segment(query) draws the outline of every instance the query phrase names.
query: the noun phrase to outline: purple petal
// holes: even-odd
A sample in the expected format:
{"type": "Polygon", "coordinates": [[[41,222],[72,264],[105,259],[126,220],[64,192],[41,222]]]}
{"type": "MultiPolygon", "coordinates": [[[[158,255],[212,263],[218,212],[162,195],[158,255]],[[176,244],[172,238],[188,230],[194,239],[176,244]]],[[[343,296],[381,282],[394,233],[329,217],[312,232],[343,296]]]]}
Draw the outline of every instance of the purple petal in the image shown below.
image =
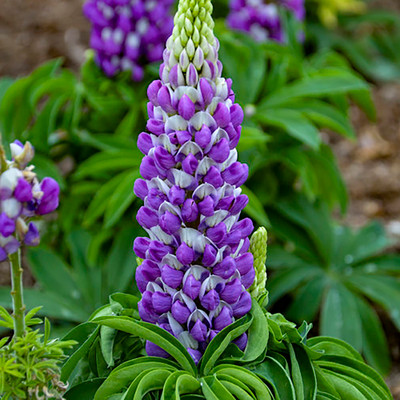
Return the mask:
{"type": "Polygon", "coordinates": [[[140,178],[136,180],[134,184],[134,194],[141,199],[144,200],[148,193],[148,189],[146,181],[144,181],[144,180],[140,178]]]}
{"type": "Polygon", "coordinates": [[[220,276],[225,279],[229,278],[235,273],[236,269],[236,264],[233,258],[229,256],[225,258],[222,262],[216,265],[213,269],[213,274],[220,276]]]}
{"type": "Polygon", "coordinates": [[[158,219],[159,221],[158,215],[156,212],[148,208],[148,207],[143,206],[138,210],[136,218],[139,224],[144,227],[149,229],[157,225],[158,225],[158,219]]]}
{"type": "Polygon", "coordinates": [[[247,291],[244,291],[240,297],[237,303],[232,307],[233,309],[233,314],[235,318],[240,318],[246,314],[251,310],[252,303],[251,296],[247,291]]]}
{"type": "Polygon", "coordinates": [[[169,358],[170,356],[167,352],[157,345],[149,341],[146,341],[145,349],[148,356],[158,357],[165,358],[169,358]]]}
{"type": "Polygon", "coordinates": [[[238,104],[233,104],[230,108],[231,121],[234,126],[236,126],[242,124],[244,115],[242,107],[238,104]]]}
{"type": "Polygon", "coordinates": [[[213,117],[218,125],[218,126],[223,128],[227,126],[230,122],[230,112],[226,105],[223,103],[218,103],[218,104],[213,115],[213,117]]]}
{"type": "Polygon", "coordinates": [[[220,331],[232,323],[232,318],[231,311],[227,308],[229,307],[224,306],[221,310],[219,314],[215,319],[214,317],[213,325],[214,329],[220,331]]]}
{"type": "Polygon", "coordinates": [[[192,263],[193,262],[195,258],[195,254],[194,250],[185,243],[182,243],[178,248],[176,252],[176,256],[178,260],[178,261],[184,265],[188,265],[192,263]]]}
{"type": "Polygon", "coordinates": [[[198,207],[194,200],[192,199],[186,199],[182,207],[182,217],[184,222],[187,223],[193,222],[197,220],[199,214],[198,207]]]}
{"type": "Polygon", "coordinates": [[[175,166],[176,163],[174,157],[163,147],[159,146],[155,148],[154,155],[154,159],[157,164],[162,168],[165,169],[169,169],[175,166]]]}
{"type": "Polygon", "coordinates": [[[148,251],[149,256],[156,262],[161,262],[161,261],[165,255],[170,254],[168,253],[172,250],[168,246],[159,241],[151,241],[148,251]]]}
{"type": "Polygon", "coordinates": [[[164,265],[162,268],[161,273],[161,277],[164,283],[170,287],[175,289],[179,287],[181,285],[183,278],[184,274],[183,272],[172,267],[168,265],[164,265]]]}
{"type": "Polygon", "coordinates": [[[177,216],[168,211],[166,211],[160,218],[159,223],[160,221],[160,226],[166,233],[171,235],[175,233],[180,229],[181,225],[181,219],[177,216]]]}
{"type": "Polygon", "coordinates": [[[211,196],[206,196],[202,201],[198,203],[198,208],[201,214],[208,217],[214,215],[214,201],[211,196]]]}
{"type": "Polygon", "coordinates": [[[8,217],[4,211],[0,215],[0,233],[3,237],[7,237],[14,233],[15,229],[15,223],[14,219],[8,217]]]}
{"type": "Polygon", "coordinates": [[[157,291],[153,294],[152,298],[152,302],[154,310],[156,313],[161,314],[167,312],[171,310],[172,301],[171,296],[167,293],[157,291]]]}
{"type": "Polygon", "coordinates": [[[193,275],[189,275],[184,284],[183,291],[186,295],[187,295],[193,300],[194,300],[198,297],[200,290],[201,286],[201,282],[197,281],[193,275]]]}
{"type": "Polygon", "coordinates": [[[160,275],[160,270],[157,264],[150,260],[144,260],[141,265],[137,267],[135,274],[136,283],[141,293],[145,292],[148,282],[154,282],[160,275]]]}
{"type": "Polygon", "coordinates": [[[208,244],[206,244],[203,256],[202,262],[205,267],[209,267],[213,265],[214,264],[216,259],[217,251],[212,245],[208,244]]]}
{"type": "Polygon", "coordinates": [[[180,100],[179,102],[178,109],[179,115],[186,120],[188,120],[193,117],[193,116],[195,112],[195,108],[194,104],[188,95],[184,94],[180,100]]]}
{"type": "Polygon", "coordinates": [[[202,342],[206,340],[207,336],[207,327],[204,323],[199,320],[197,320],[193,327],[190,331],[190,333],[195,340],[199,342],[202,342]]]}
{"type": "Polygon", "coordinates": [[[223,185],[223,180],[220,172],[217,167],[213,166],[211,166],[206,174],[203,179],[203,181],[212,185],[216,188],[218,188],[223,185]]]}
{"type": "Polygon", "coordinates": [[[203,125],[201,129],[195,133],[195,142],[202,148],[204,148],[210,143],[211,139],[211,132],[209,127],[205,125],[203,125]]]}
{"type": "Polygon", "coordinates": [[[247,334],[245,333],[243,333],[243,334],[233,341],[233,343],[235,343],[241,351],[244,351],[246,348],[248,340],[247,334]]]}
{"type": "Polygon", "coordinates": [[[226,238],[227,234],[226,226],[224,222],[220,222],[215,226],[207,230],[207,237],[211,240],[216,244],[221,244],[224,240],[226,238]]]}
{"type": "Polygon", "coordinates": [[[17,185],[14,192],[14,196],[18,201],[23,202],[27,202],[31,201],[33,196],[32,192],[32,188],[30,184],[23,178],[19,178],[18,181],[17,185]]]}
{"type": "Polygon", "coordinates": [[[198,161],[194,155],[190,153],[183,161],[182,164],[182,169],[187,173],[191,175],[196,171],[198,165],[198,161]]]}
{"type": "Polygon", "coordinates": [[[24,237],[24,243],[28,246],[35,246],[39,245],[40,241],[40,237],[39,232],[36,226],[33,222],[30,222],[28,226],[28,230],[24,237]]]}
{"type": "Polygon", "coordinates": [[[211,103],[215,93],[211,84],[209,80],[205,78],[201,78],[199,82],[200,89],[203,99],[204,105],[206,106],[211,103]]]}
{"type": "Polygon", "coordinates": [[[151,157],[147,156],[144,156],[142,160],[140,167],[140,173],[142,177],[148,180],[150,180],[154,177],[158,177],[158,171],[156,167],[155,162],[151,157]]]}
{"type": "Polygon", "coordinates": [[[179,300],[177,300],[172,306],[171,311],[173,316],[175,320],[181,324],[185,324],[187,321],[191,313],[189,309],[179,300]]]}
{"type": "Polygon", "coordinates": [[[185,198],[185,190],[175,185],[176,186],[172,186],[168,194],[169,201],[174,205],[180,205],[184,202],[185,198]]]}
{"type": "Polygon", "coordinates": [[[220,298],[216,290],[212,289],[206,294],[202,297],[201,301],[201,305],[206,309],[210,311],[215,310],[218,306],[220,302],[220,298]]]}
{"type": "Polygon", "coordinates": [[[225,181],[230,184],[238,187],[242,185],[246,180],[248,176],[248,168],[247,164],[242,164],[239,162],[235,162],[230,166],[222,172],[222,176],[225,181]]]}
{"type": "Polygon", "coordinates": [[[242,284],[241,284],[240,280],[237,278],[227,283],[226,282],[225,288],[221,291],[220,295],[222,300],[223,300],[229,304],[233,304],[237,301],[243,290],[242,284]]]}
{"type": "Polygon", "coordinates": [[[163,85],[161,81],[159,80],[154,80],[149,86],[147,90],[147,95],[150,101],[156,106],[160,105],[159,104],[157,99],[157,95],[160,89],[163,85]]]}
{"type": "Polygon", "coordinates": [[[143,259],[146,258],[146,253],[150,245],[151,241],[149,238],[145,237],[137,237],[134,241],[133,249],[137,257],[139,257],[143,259]]]}
{"type": "Polygon", "coordinates": [[[252,253],[248,252],[241,255],[235,259],[236,263],[236,267],[242,276],[248,273],[253,267],[254,260],[253,257],[252,253]]]}
{"type": "Polygon", "coordinates": [[[193,359],[196,365],[198,364],[202,356],[202,353],[200,351],[189,348],[187,348],[187,350],[190,355],[193,359]]]}
{"type": "Polygon", "coordinates": [[[251,286],[254,281],[255,277],[255,272],[254,268],[251,268],[246,274],[241,277],[241,279],[243,286],[247,289],[251,286]]]}
{"type": "Polygon", "coordinates": [[[141,152],[145,155],[148,155],[149,151],[154,147],[153,144],[151,136],[147,133],[143,132],[139,134],[137,142],[137,146],[141,152]]]}
{"type": "Polygon", "coordinates": [[[222,138],[221,140],[212,147],[208,155],[216,162],[218,163],[222,163],[227,160],[228,156],[229,158],[230,150],[228,141],[226,138],[222,138]]]}

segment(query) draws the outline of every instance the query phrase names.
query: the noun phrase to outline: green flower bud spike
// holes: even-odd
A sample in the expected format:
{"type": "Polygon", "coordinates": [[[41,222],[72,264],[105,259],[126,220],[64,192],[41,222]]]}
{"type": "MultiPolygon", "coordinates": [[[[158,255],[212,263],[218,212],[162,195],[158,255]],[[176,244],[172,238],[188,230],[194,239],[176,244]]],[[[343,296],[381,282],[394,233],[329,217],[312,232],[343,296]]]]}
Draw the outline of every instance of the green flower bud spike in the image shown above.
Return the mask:
{"type": "Polygon", "coordinates": [[[267,245],[267,231],[264,227],[260,227],[257,231],[255,231],[251,237],[250,242],[250,251],[253,255],[254,259],[255,279],[252,285],[248,290],[252,297],[256,299],[265,294],[266,292],[266,284],[267,276],[266,267],[267,245]]]}

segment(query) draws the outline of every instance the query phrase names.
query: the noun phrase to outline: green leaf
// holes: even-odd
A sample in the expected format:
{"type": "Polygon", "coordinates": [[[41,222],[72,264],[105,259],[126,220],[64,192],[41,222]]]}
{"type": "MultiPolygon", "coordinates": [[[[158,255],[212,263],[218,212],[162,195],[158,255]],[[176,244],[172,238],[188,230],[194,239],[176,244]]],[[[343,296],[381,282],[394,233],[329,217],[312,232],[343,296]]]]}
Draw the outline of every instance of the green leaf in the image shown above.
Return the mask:
{"type": "Polygon", "coordinates": [[[242,186],[242,194],[246,194],[249,198],[249,202],[245,209],[245,212],[256,221],[260,225],[266,227],[270,227],[270,223],[267,215],[260,201],[254,193],[246,186],[242,186]]]}
{"type": "Polygon", "coordinates": [[[318,149],[321,143],[320,135],[318,129],[304,117],[302,113],[298,111],[286,108],[272,108],[268,109],[258,109],[258,110],[254,117],[257,120],[262,123],[282,129],[291,136],[310,146],[312,149],[318,149]]]}
{"type": "Polygon", "coordinates": [[[274,357],[267,356],[265,360],[254,369],[252,371],[264,379],[273,387],[276,397],[283,400],[296,400],[295,390],[292,383],[291,379],[287,372],[278,361],[273,358],[274,357]]]}
{"type": "Polygon", "coordinates": [[[212,376],[207,376],[203,378],[200,378],[200,382],[202,389],[202,391],[205,396],[207,400],[215,400],[222,399],[231,400],[235,400],[235,398],[221,383],[216,377],[212,376]]]}
{"type": "Polygon", "coordinates": [[[214,366],[217,361],[221,355],[227,347],[233,340],[241,335],[248,330],[254,318],[252,314],[247,314],[238,320],[231,324],[226,327],[214,337],[208,345],[202,357],[198,366],[199,372],[202,375],[207,375],[214,366]]]}
{"type": "MultiPolygon", "coordinates": [[[[68,380],[75,368],[79,362],[88,352],[91,346],[94,342],[98,334],[100,327],[96,327],[88,337],[83,342],[79,343],[79,345],[69,357],[62,367],[61,371],[60,380],[64,382],[68,381],[68,380]]],[[[76,336],[79,337],[92,328],[93,324],[87,323],[91,325],[86,325],[78,331],[79,330],[74,330],[63,339],[70,339],[76,336]]]]}
{"type": "Polygon", "coordinates": [[[139,175],[139,170],[135,170],[123,178],[125,179],[120,182],[117,188],[112,195],[105,211],[104,224],[105,229],[109,229],[120,219],[123,214],[132,203],[136,197],[134,196],[133,189],[133,184],[139,175]]]}
{"type": "Polygon", "coordinates": [[[285,87],[269,95],[262,104],[270,107],[283,105],[294,98],[309,97],[316,98],[327,97],[339,94],[347,94],[351,92],[362,90],[369,90],[368,84],[363,80],[351,73],[341,69],[327,68],[303,78],[299,81],[285,87]]]}
{"type": "Polygon", "coordinates": [[[200,382],[194,377],[188,373],[184,371],[175,371],[166,379],[163,388],[161,400],[174,400],[179,399],[181,394],[188,394],[197,392],[200,388],[200,382]]]}
{"type": "Polygon", "coordinates": [[[183,369],[193,373],[196,371],[196,367],[192,358],[182,344],[173,336],[169,333],[155,325],[141,321],[136,321],[127,317],[100,317],[93,320],[93,322],[126,332],[157,344],[160,347],[170,354],[181,365],[183,369]]]}
{"type": "Polygon", "coordinates": [[[93,400],[101,400],[108,399],[114,394],[121,393],[123,389],[130,385],[141,373],[155,369],[173,372],[177,369],[178,365],[168,360],[155,357],[140,357],[123,363],[113,370],[98,390],[93,400]]]}
{"type": "Polygon", "coordinates": [[[323,336],[332,336],[348,342],[358,350],[361,350],[362,346],[362,330],[361,321],[357,306],[355,295],[348,290],[342,285],[338,283],[332,285],[327,291],[322,305],[320,325],[320,331],[323,336]]]}
{"type": "Polygon", "coordinates": [[[43,248],[30,249],[28,256],[33,274],[42,287],[62,299],[70,299],[72,303],[78,304],[82,297],[71,270],[66,266],[60,257],[51,251],[43,248]]]}
{"type": "Polygon", "coordinates": [[[360,298],[357,298],[357,304],[362,324],[363,346],[363,352],[368,363],[371,365],[383,375],[387,375],[390,371],[391,365],[390,355],[387,340],[381,324],[377,315],[373,308],[365,301],[360,298]]]}
{"type": "Polygon", "coordinates": [[[95,379],[88,380],[74,386],[66,392],[64,396],[66,400],[93,400],[95,394],[97,390],[101,385],[104,381],[104,378],[93,378],[95,379]]]}

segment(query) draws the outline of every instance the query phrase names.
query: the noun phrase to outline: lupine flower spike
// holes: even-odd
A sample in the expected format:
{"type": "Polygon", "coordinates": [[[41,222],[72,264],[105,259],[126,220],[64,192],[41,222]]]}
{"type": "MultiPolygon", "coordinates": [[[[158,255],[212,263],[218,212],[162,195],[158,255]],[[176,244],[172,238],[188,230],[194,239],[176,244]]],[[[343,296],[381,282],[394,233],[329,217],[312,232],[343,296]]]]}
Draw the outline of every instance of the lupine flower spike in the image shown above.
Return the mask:
{"type": "Polygon", "coordinates": [[[228,26],[234,29],[249,33],[255,40],[261,42],[269,40],[274,40],[282,43],[287,41],[283,27],[281,17],[281,13],[284,9],[290,11],[298,21],[303,21],[305,16],[304,0],[276,0],[271,2],[264,0],[229,0],[230,12],[227,19],[228,26]]]}
{"type": "Polygon", "coordinates": [[[255,277],[254,281],[252,285],[249,289],[251,296],[256,299],[260,296],[266,294],[266,285],[267,275],[266,268],[267,246],[267,240],[268,238],[266,229],[264,227],[260,227],[257,231],[252,234],[250,241],[250,252],[252,253],[254,260],[255,277]]]}
{"type": "Polygon", "coordinates": [[[34,222],[29,220],[33,217],[37,217],[52,212],[58,207],[59,187],[57,183],[54,179],[46,177],[40,183],[34,171],[34,166],[28,166],[34,155],[34,149],[28,141],[23,145],[20,141],[15,141],[11,146],[12,161],[5,160],[4,151],[1,151],[0,190],[0,261],[4,261],[8,256],[16,252],[23,243],[28,246],[35,246],[39,244],[39,232],[34,222]]]}
{"type": "Polygon", "coordinates": [[[85,4],[83,10],[85,15],[92,23],[92,28],[90,44],[96,53],[96,62],[103,70],[106,75],[111,77],[124,70],[131,71],[133,80],[140,81],[143,77],[143,68],[145,64],[161,60],[165,42],[172,30],[173,25],[172,16],[170,12],[174,0],[88,0],[85,4]]]}
{"type": "MultiPolygon", "coordinates": [[[[146,230],[149,237],[135,238],[134,249],[136,255],[145,260],[136,270],[136,282],[143,296],[138,308],[142,319],[162,327],[180,340],[197,363],[209,342],[224,328],[250,311],[252,301],[248,289],[254,281],[253,257],[249,250],[253,222],[248,218],[239,220],[241,212],[248,202],[240,187],[248,177],[248,166],[237,161],[236,146],[240,138],[243,109],[236,103],[231,80],[222,78],[222,65],[218,58],[219,44],[213,33],[212,6],[210,0],[180,0],[172,35],[168,40],[160,71],[160,79],[151,83],[148,89],[148,132],[140,133],[137,145],[144,155],[140,169],[143,179],[136,180],[133,192],[145,202],[137,213],[137,220],[146,230]]],[[[147,342],[146,348],[148,355],[169,356],[153,343],[147,342]]],[[[246,346],[248,337],[244,334],[234,342],[243,350],[246,346]]]]}

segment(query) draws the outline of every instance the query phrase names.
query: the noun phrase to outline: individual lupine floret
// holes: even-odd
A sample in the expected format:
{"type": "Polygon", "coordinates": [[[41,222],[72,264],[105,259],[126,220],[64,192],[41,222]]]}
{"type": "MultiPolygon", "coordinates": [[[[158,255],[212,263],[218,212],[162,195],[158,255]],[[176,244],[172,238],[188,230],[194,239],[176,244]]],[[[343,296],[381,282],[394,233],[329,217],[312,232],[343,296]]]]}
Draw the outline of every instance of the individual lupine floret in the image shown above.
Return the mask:
{"type": "Polygon", "coordinates": [[[15,141],[11,146],[12,161],[7,161],[2,150],[0,152],[1,163],[0,178],[0,261],[5,260],[9,255],[14,253],[18,250],[22,243],[29,246],[35,246],[39,244],[39,232],[34,222],[29,221],[32,217],[36,217],[47,214],[53,211],[58,207],[59,193],[59,187],[57,183],[54,179],[46,177],[40,183],[34,171],[34,166],[27,166],[34,156],[34,149],[28,141],[24,146],[20,141],[15,141]]]}
{"type": "MultiPolygon", "coordinates": [[[[254,227],[250,218],[239,220],[240,214],[248,202],[247,196],[241,193],[240,187],[248,177],[248,166],[237,161],[236,146],[240,138],[243,109],[236,103],[231,80],[222,78],[222,65],[218,58],[218,43],[213,33],[212,7],[210,0],[181,0],[174,20],[175,26],[164,52],[164,61],[160,68],[160,79],[151,83],[148,89],[148,115],[147,131],[138,136],[138,146],[144,155],[140,168],[143,179],[135,180],[134,193],[145,202],[137,214],[137,219],[150,236],[135,239],[134,251],[143,261],[136,271],[136,282],[143,296],[138,308],[142,319],[160,326],[176,336],[185,346],[197,363],[206,347],[219,331],[251,310],[251,296],[247,290],[254,281],[253,255],[249,252],[249,237],[254,227]]],[[[166,356],[165,352],[154,344],[148,342],[146,348],[149,355],[166,356]]],[[[235,342],[242,350],[246,347],[248,337],[244,334],[235,342]]]]}
{"type": "Polygon", "coordinates": [[[260,227],[257,231],[255,231],[251,237],[250,242],[250,251],[253,255],[254,261],[255,278],[253,283],[249,290],[252,297],[256,299],[261,295],[265,294],[266,290],[266,285],[267,275],[266,268],[267,246],[267,242],[268,238],[267,231],[264,227],[260,227]]]}
{"type": "Polygon", "coordinates": [[[227,19],[228,26],[234,29],[249,33],[255,40],[260,42],[270,40],[274,40],[282,43],[287,40],[283,27],[281,15],[282,11],[287,10],[293,13],[294,17],[299,21],[303,21],[305,14],[304,0],[276,0],[272,2],[264,0],[230,0],[229,4],[230,8],[230,12],[227,19]]]}
{"type": "Polygon", "coordinates": [[[131,71],[133,80],[141,80],[143,76],[143,67],[148,63],[161,60],[165,42],[172,30],[172,16],[170,12],[174,0],[88,0],[85,4],[83,10],[85,15],[92,23],[90,46],[96,51],[96,61],[106,74],[111,77],[124,70],[131,71]]]}

